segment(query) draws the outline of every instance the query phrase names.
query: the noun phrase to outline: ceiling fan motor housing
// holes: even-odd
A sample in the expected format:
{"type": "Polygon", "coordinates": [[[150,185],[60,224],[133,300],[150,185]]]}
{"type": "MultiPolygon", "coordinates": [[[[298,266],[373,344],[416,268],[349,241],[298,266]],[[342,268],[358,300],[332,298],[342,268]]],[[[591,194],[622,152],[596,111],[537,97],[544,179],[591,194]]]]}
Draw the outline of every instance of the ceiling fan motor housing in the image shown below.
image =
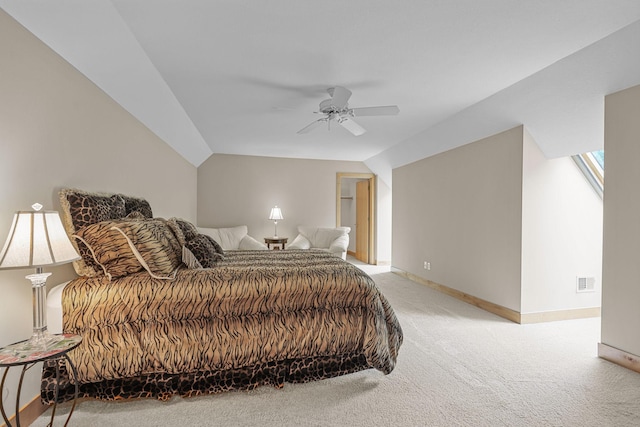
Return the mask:
{"type": "MultiPolygon", "coordinates": [[[[338,113],[342,110],[339,110],[333,103],[333,99],[327,99],[322,101],[321,101],[319,106],[320,112],[324,113],[325,114],[338,113]]],[[[348,109],[345,105],[344,110],[348,109]]]]}
{"type": "Polygon", "coordinates": [[[322,123],[329,123],[333,120],[337,121],[340,125],[356,136],[364,134],[366,130],[352,119],[357,115],[369,116],[386,115],[394,115],[398,114],[399,110],[397,106],[364,107],[353,109],[349,108],[348,101],[352,95],[351,91],[341,86],[337,86],[326,89],[331,98],[321,101],[319,105],[319,109],[325,116],[313,122],[297,132],[301,134],[307,133],[314,129],[322,123]]]}

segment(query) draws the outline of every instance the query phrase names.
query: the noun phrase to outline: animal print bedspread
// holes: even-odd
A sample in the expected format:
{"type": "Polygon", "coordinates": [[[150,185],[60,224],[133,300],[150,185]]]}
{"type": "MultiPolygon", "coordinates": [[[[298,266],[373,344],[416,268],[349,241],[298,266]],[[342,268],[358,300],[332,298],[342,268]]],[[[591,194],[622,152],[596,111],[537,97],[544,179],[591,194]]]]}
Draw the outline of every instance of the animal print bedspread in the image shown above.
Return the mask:
{"type": "MultiPolygon", "coordinates": [[[[208,390],[172,390],[164,393],[152,392],[145,395],[166,398],[172,394],[190,395],[229,389],[246,388],[269,383],[279,386],[285,381],[305,381],[324,378],[374,367],[386,374],[393,370],[402,340],[402,330],[392,309],[371,278],[355,266],[322,251],[227,251],[224,259],[211,269],[192,270],[180,269],[175,280],[157,280],[142,272],[109,281],[103,277],[78,278],[68,284],[63,291],[64,332],[82,335],[83,340],[80,346],[69,354],[76,367],[80,384],[107,384],[133,378],[159,378],[196,377],[203,373],[215,376],[231,373],[232,379],[222,378],[224,385],[208,390]],[[230,384],[239,373],[247,378],[240,379],[241,387],[230,384]],[[275,380],[267,371],[275,368],[279,372],[275,380]]],[[[115,391],[113,396],[92,396],[106,398],[124,397],[115,391]]]]}

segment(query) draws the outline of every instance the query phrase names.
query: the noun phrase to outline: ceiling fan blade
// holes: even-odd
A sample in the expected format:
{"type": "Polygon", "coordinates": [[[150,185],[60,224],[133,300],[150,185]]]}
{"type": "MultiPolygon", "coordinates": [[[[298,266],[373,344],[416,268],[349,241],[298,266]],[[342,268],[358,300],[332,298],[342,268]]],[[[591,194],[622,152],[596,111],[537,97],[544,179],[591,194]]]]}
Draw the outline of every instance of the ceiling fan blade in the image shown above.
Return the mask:
{"type": "Polygon", "coordinates": [[[332,96],[331,103],[334,107],[338,111],[346,108],[348,101],[351,96],[352,92],[349,90],[341,86],[337,86],[328,89],[329,94],[332,96]]]}
{"type": "Polygon", "coordinates": [[[320,119],[315,121],[301,129],[296,133],[301,134],[303,134],[308,133],[316,128],[324,122],[328,121],[327,120],[326,118],[322,118],[320,119]]]}
{"type": "Polygon", "coordinates": [[[347,117],[341,117],[337,119],[339,124],[356,136],[360,136],[366,132],[366,130],[353,120],[347,117]]]}
{"type": "Polygon", "coordinates": [[[351,111],[355,117],[370,116],[395,115],[399,114],[399,110],[398,106],[392,105],[394,106],[387,106],[367,107],[355,108],[351,109],[351,111]]]}

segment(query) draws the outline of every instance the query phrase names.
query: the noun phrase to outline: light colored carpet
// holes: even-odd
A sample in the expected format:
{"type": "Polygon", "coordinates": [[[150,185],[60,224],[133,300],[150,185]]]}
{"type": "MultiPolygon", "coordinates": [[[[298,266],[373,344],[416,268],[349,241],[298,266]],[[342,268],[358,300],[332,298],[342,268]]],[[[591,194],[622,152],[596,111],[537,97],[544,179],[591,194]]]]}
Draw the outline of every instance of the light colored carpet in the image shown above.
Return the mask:
{"type": "MultiPolygon", "coordinates": [[[[74,426],[448,426],[640,426],[640,375],[598,358],[596,354],[600,334],[599,319],[578,320],[529,325],[515,324],[389,272],[388,267],[365,267],[393,306],[404,330],[404,341],[395,370],[388,376],[372,370],[308,384],[288,384],[280,390],[265,386],[251,392],[233,392],[187,399],[175,398],[168,402],[149,400],[122,402],[83,401],[77,406],[70,423],[74,426]]],[[[46,426],[48,411],[32,425],[46,426]]],[[[68,413],[69,404],[59,406],[59,418],[68,413]]]]}

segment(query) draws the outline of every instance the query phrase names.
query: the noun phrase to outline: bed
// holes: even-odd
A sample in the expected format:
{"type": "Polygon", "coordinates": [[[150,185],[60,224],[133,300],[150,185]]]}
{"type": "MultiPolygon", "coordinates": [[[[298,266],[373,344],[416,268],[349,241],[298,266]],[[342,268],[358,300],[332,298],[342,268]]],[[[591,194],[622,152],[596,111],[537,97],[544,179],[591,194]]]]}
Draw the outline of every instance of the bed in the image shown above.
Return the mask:
{"type": "MultiPolygon", "coordinates": [[[[79,277],[67,283],[60,293],[63,331],[83,336],[82,344],[69,355],[77,369],[80,396],[108,400],[149,397],[165,400],[175,395],[190,396],[233,390],[248,390],[263,385],[281,387],[286,383],[313,381],[373,368],[387,374],[393,371],[402,339],[402,330],[393,310],[370,277],[356,267],[323,251],[222,251],[211,239],[199,234],[194,226],[183,220],[153,218],[151,208],[145,200],[121,195],[88,193],[78,190],[62,190],[61,195],[63,223],[82,257],[74,266],[79,277]]],[[[47,363],[43,369],[41,397],[44,403],[53,403],[55,387],[60,387],[59,401],[69,400],[75,391],[63,361],[47,363]],[[60,363],[62,378],[56,383],[54,363],[60,363]]]]}

